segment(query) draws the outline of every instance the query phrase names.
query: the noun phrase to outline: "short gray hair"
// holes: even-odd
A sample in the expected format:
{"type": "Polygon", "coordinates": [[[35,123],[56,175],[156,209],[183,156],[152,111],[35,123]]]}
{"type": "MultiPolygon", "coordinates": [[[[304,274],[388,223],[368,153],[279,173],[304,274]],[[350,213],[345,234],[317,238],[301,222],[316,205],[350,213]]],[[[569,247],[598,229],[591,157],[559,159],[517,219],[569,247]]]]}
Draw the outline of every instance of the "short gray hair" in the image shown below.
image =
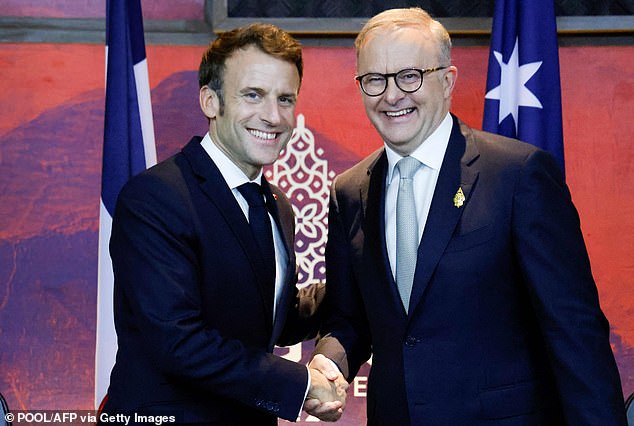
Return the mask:
{"type": "Polygon", "coordinates": [[[363,27],[356,38],[354,45],[358,56],[360,50],[363,46],[369,33],[378,29],[394,29],[402,27],[418,27],[422,30],[429,31],[436,41],[439,49],[439,60],[441,65],[449,65],[451,62],[451,52],[452,44],[449,34],[445,28],[441,23],[434,19],[424,10],[418,7],[406,8],[388,9],[372,17],[363,27]]]}

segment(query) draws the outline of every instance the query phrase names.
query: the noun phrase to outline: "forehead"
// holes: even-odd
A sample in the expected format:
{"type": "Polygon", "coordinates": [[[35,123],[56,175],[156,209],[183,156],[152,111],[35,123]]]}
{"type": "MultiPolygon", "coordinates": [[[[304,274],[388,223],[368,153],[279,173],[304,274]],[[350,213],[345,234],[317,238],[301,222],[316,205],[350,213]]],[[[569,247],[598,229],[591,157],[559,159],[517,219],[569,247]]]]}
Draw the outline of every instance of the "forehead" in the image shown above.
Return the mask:
{"type": "Polygon", "coordinates": [[[225,62],[224,80],[225,86],[233,86],[238,88],[247,87],[257,87],[271,90],[275,88],[283,91],[296,92],[299,86],[299,74],[295,64],[275,57],[264,52],[255,46],[249,46],[245,48],[236,50],[225,62]]]}
{"type": "Polygon", "coordinates": [[[438,55],[438,48],[432,39],[430,32],[418,27],[409,27],[383,28],[375,30],[369,33],[364,43],[360,48],[358,54],[357,67],[360,74],[368,72],[394,72],[404,68],[417,67],[425,68],[434,64],[438,55]]]}

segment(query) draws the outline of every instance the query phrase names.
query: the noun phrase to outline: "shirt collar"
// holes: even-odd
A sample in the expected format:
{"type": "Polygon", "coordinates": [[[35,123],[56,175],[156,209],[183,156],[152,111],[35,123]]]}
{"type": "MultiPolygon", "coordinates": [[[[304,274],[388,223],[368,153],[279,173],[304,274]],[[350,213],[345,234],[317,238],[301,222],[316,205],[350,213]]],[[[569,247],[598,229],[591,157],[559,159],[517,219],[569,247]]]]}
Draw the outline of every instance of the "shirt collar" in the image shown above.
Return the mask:
{"type": "Polygon", "coordinates": [[[259,185],[261,184],[262,174],[262,170],[255,179],[250,180],[242,170],[213,142],[208,132],[201,141],[201,145],[218,168],[230,189],[234,189],[243,184],[249,182],[253,182],[259,185]]]}
{"type": "MultiPolygon", "coordinates": [[[[432,134],[410,155],[429,167],[437,171],[440,169],[450,137],[453,125],[453,120],[448,112],[444,119],[432,134]]],[[[395,168],[398,161],[404,157],[397,153],[384,143],[387,156],[388,164],[387,182],[391,183],[395,168]]]]}

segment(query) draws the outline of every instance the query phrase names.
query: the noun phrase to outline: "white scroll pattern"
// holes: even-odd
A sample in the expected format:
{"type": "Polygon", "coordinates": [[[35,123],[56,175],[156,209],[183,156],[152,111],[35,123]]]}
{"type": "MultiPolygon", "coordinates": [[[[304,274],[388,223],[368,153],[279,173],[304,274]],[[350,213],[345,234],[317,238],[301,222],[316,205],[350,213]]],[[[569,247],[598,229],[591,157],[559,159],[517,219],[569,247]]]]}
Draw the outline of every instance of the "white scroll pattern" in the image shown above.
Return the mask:
{"type": "Polygon", "coordinates": [[[295,249],[297,254],[298,268],[298,284],[301,286],[325,280],[325,246],[327,239],[327,220],[329,191],[335,172],[328,169],[328,161],[324,159],[324,152],[322,148],[316,148],[314,135],[305,125],[305,117],[300,113],[297,117],[297,125],[287,146],[281,153],[279,158],[271,167],[266,169],[265,174],[266,178],[285,192],[291,201],[296,218],[296,238],[295,249]]]}

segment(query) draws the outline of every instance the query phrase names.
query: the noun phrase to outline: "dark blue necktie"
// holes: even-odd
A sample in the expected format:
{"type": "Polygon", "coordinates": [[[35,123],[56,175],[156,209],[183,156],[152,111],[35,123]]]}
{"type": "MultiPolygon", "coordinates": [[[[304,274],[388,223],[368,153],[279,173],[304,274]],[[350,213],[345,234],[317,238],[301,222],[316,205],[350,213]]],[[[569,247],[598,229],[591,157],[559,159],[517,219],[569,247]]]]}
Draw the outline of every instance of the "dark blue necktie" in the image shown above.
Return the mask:
{"type": "Polygon", "coordinates": [[[261,186],[255,183],[249,182],[238,187],[238,189],[249,205],[249,223],[259,247],[266,268],[262,272],[266,278],[266,282],[274,286],[276,265],[275,262],[275,252],[273,239],[272,228],[269,216],[261,186]]]}

